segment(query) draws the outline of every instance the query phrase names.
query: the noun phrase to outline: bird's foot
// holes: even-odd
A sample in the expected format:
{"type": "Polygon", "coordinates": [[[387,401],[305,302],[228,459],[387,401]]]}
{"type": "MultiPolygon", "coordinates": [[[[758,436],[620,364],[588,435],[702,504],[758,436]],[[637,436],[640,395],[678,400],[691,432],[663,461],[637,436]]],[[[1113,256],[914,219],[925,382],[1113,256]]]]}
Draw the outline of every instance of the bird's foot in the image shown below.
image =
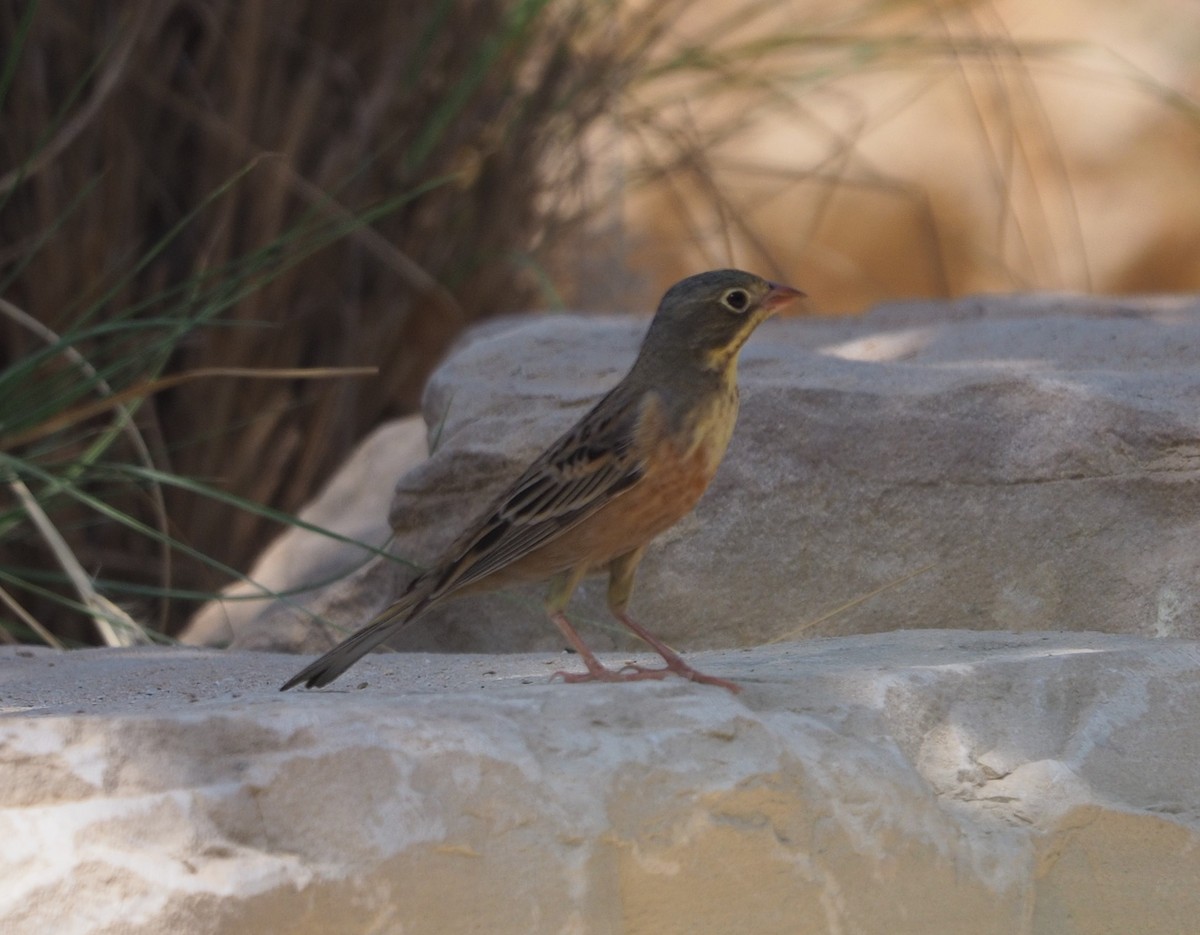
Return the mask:
{"type": "Polygon", "coordinates": [[[601,665],[589,666],[587,672],[568,672],[560,670],[554,673],[550,678],[561,677],[565,683],[578,683],[594,681],[615,682],[627,682],[647,680],[661,680],[672,674],[698,683],[713,685],[724,688],[735,694],[740,693],[741,689],[735,682],[701,673],[680,660],[670,660],[668,665],[660,668],[649,668],[630,663],[617,670],[607,668],[601,665]]]}
{"type": "Polygon", "coordinates": [[[741,687],[732,681],[705,674],[691,667],[677,657],[673,659],[668,658],[666,668],[654,671],[671,672],[683,678],[702,684],[707,684],[724,688],[734,694],[741,693],[741,687]]]}
{"type": "Polygon", "coordinates": [[[736,694],[742,690],[732,681],[704,674],[688,665],[676,652],[655,637],[621,611],[613,611],[618,619],[653,648],[664,660],[665,666],[661,668],[647,668],[632,663],[615,670],[605,667],[585,644],[560,609],[550,614],[551,618],[578,654],[588,671],[582,673],[576,672],[556,671],[550,678],[561,677],[567,684],[593,681],[624,682],[647,680],[662,680],[669,674],[674,674],[694,682],[718,686],[736,694]]]}
{"type": "Polygon", "coordinates": [[[661,680],[670,672],[666,669],[648,669],[633,665],[627,665],[618,670],[610,669],[602,666],[590,667],[584,672],[570,672],[559,670],[552,674],[551,678],[561,677],[565,683],[578,683],[595,681],[614,682],[626,682],[644,680],[661,680]]]}

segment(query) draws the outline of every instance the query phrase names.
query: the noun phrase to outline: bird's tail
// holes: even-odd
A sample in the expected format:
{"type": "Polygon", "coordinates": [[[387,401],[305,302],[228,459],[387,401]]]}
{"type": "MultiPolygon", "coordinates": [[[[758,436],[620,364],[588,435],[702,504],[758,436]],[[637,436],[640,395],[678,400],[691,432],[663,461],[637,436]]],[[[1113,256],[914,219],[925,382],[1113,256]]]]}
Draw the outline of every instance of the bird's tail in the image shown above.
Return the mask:
{"type": "Polygon", "coordinates": [[[306,688],[320,687],[331,683],[364,655],[390,638],[420,613],[425,607],[424,594],[410,592],[386,609],[360,630],[350,636],[292,677],[279,689],[284,692],[303,682],[306,688]]]}

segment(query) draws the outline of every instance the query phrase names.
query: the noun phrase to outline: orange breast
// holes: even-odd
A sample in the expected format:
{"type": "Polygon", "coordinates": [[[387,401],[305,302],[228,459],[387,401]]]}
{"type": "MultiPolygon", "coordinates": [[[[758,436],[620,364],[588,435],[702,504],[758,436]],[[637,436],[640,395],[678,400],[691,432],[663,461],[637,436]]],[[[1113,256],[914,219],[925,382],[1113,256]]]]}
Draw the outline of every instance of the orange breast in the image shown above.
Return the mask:
{"type": "Polygon", "coordinates": [[[571,531],[566,538],[573,540],[570,550],[578,557],[569,564],[575,566],[586,561],[591,568],[605,565],[612,559],[645,544],[690,513],[710,483],[715,470],[706,451],[701,448],[682,456],[669,446],[665,446],[648,464],[642,481],[571,531]]]}

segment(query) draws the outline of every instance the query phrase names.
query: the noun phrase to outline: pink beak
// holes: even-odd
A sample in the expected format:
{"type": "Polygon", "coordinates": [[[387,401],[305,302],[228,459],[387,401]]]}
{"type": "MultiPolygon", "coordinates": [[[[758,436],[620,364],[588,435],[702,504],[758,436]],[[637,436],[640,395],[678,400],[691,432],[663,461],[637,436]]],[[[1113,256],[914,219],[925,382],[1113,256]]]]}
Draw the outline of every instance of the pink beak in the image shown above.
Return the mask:
{"type": "Polygon", "coordinates": [[[761,307],[772,313],[795,300],[806,297],[806,293],[788,286],[771,282],[770,290],[761,302],[761,307]]]}

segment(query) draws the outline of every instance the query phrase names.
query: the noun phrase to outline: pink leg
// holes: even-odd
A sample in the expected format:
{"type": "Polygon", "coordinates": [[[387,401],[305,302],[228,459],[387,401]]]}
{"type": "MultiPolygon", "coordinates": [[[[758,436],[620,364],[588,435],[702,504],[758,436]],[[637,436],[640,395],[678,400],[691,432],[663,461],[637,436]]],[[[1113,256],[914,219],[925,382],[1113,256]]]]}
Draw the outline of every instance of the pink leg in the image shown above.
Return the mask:
{"type": "Polygon", "coordinates": [[[626,666],[619,670],[607,669],[595,656],[568,621],[564,613],[559,611],[551,614],[551,618],[580,657],[587,669],[586,673],[555,672],[554,676],[561,676],[565,682],[605,681],[616,682],[644,680],[660,680],[672,673],[699,683],[717,685],[737,694],[741,689],[735,683],[701,673],[691,667],[676,653],[623,613],[617,615],[621,622],[655,649],[665,660],[666,668],[650,669],[634,665],[626,666]]]}
{"type": "Polygon", "coordinates": [[[648,670],[635,666],[628,666],[618,670],[610,670],[600,662],[571,625],[562,610],[551,614],[551,618],[586,666],[587,672],[583,673],[555,672],[552,677],[562,677],[565,682],[572,683],[591,681],[630,681],[644,679],[661,679],[666,676],[667,670],[648,670]]]}
{"type": "Polygon", "coordinates": [[[725,688],[736,695],[742,689],[734,682],[702,673],[690,666],[676,653],[664,643],[623,612],[617,612],[616,616],[624,625],[654,649],[665,660],[667,670],[653,670],[657,671],[670,671],[684,678],[703,684],[710,684],[725,688]]]}

